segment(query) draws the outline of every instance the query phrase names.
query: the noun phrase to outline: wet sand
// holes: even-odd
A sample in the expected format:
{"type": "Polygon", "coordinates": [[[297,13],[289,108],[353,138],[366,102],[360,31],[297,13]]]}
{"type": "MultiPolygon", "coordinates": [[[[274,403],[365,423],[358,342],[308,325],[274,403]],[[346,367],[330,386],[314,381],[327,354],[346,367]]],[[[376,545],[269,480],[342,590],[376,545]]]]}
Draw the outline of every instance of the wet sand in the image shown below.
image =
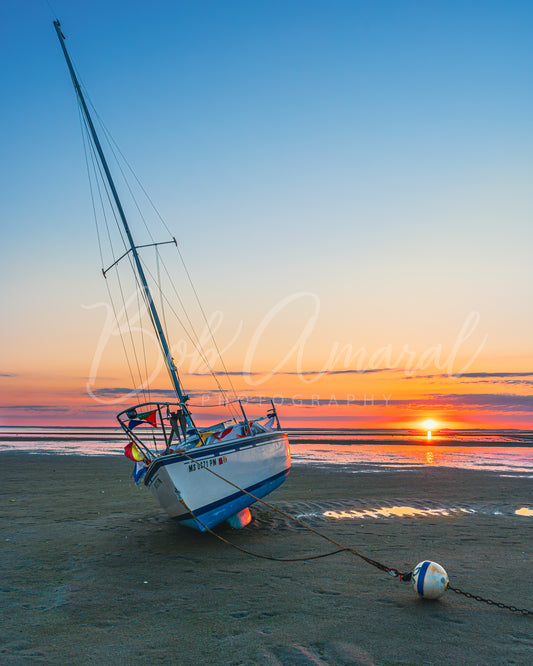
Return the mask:
{"type": "MultiPolygon", "coordinates": [[[[472,601],[449,591],[435,603],[418,598],[409,584],[401,582],[347,553],[304,563],[279,563],[252,558],[217,541],[213,536],[182,529],[166,517],[143,486],[136,488],[130,478],[131,462],[118,457],[49,456],[5,453],[0,456],[1,545],[2,549],[0,661],[7,664],[59,663],[248,664],[292,665],[319,664],[531,664],[533,651],[533,619],[472,601]]],[[[459,469],[433,468],[377,473],[352,473],[301,466],[294,468],[286,483],[268,499],[336,539],[388,565],[406,571],[425,558],[442,563],[455,587],[531,610],[533,603],[533,517],[514,513],[521,508],[533,509],[532,479],[459,469]],[[395,506],[415,508],[419,514],[396,517],[391,510],[395,506]]],[[[320,553],[330,549],[329,544],[264,508],[256,507],[253,524],[239,532],[224,528],[219,532],[245,548],[281,557],[320,553]]]]}

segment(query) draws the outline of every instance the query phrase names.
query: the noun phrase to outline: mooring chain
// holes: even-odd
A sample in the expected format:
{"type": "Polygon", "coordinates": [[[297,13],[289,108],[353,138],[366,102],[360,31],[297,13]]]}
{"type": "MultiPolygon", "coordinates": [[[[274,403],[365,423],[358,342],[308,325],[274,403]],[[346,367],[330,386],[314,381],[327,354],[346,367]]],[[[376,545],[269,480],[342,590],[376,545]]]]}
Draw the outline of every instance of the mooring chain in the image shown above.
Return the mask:
{"type": "MultiPolygon", "coordinates": [[[[272,561],[287,562],[305,561],[323,558],[344,552],[348,552],[360,558],[382,571],[403,582],[410,582],[413,577],[413,571],[402,573],[397,568],[387,566],[360,553],[356,550],[340,543],[306,524],[275,506],[240,487],[236,484],[209,468],[205,468],[210,473],[252,498],[298,525],[337,546],[336,550],[316,555],[290,558],[282,558],[256,553],[238,545],[219,535],[206,525],[195,514],[181,497],[181,502],[194,519],[208,532],[219,540],[232,547],[251,556],[272,561]]],[[[480,602],[526,616],[533,616],[533,611],[519,608],[513,605],[509,605],[463,591],[448,584],[446,589],[480,602]]],[[[182,450],[181,454],[193,462],[195,462],[193,458],[182,450]]]]}
{"type": "MultiPolygon", "coordinates": [[[[248,550],[234,544],[209,528],[199,519],[181,497],[181,501],[192,516],[196,520],[210,533],[218,539],[239,550],[256,557],[276,561],[303,561],[317,559],[337,554],[341,552],[349,552],[390,575],[406,581],[411,579],[411,572],[403,574],[398,570],[387,566],[370,558],[324,534],[266,501],[247,491],[231,481],[209,468],[204,468],[212,474],[257,501],[298,525],[337,546],[336,550],[318,555],[308,556],[293,558],[278,558],[271,556],[262,555],[248,550]]],[[[183,451],[182,455],[195,463],[193,458],[183,451]]]]}
{"type": "Polygon", "coordinates": [[[521,614],[526,616],[529,615],[533,615],[533,611],[527,609],[519,608],[513,605],[509,605],[499,602],[466,592],[458,588],[453,587],[449,585],[447,589],[458,594],[477,601],[484,603],[488,605],[495,606],[499,608],[508,610],[512,612],[521,614]]]}

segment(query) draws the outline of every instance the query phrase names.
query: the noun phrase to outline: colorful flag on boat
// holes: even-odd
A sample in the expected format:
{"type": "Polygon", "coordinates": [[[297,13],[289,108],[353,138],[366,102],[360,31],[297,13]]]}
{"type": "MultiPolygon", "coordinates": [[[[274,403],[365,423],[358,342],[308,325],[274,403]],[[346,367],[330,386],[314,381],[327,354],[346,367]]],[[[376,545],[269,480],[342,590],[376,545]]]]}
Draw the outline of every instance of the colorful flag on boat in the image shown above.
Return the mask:
{"type": "Polygon", "coordinates": [[[220,432],[214,433],[213,437],[220,441],[224,439],[232,432],[233,428],[233,426],[226,428],[220,432]]]}
{"type": "Polygon", "coordinates": [[[199,434],[199,441],[197,445],[197,446],[201,446],[206,444],[208,439],[213,433],[213,431],[205,431],[197,433],[199,434]]]}
{"type": "Polygon", "coordinates": [[[139,450],[133,441],[130,441],[124,448],[124,453],[127,458],[135,462],[144,460],[144,456],[139,450]]]}
{"type": "Polygon", "coordinates": [[[130,430],[136,427],[147,423],[153,427],[157,427],[157,410],[150,411],[136,415],[135,419],[129,421],[128,426],[130,430]]]}
{"type": "Polygon", "coordinates": [[[144,459],[140,461],[136,462],[132,474],[132,476],[137,486],[146,472],[148,468],[148,466],[144,459]]]}

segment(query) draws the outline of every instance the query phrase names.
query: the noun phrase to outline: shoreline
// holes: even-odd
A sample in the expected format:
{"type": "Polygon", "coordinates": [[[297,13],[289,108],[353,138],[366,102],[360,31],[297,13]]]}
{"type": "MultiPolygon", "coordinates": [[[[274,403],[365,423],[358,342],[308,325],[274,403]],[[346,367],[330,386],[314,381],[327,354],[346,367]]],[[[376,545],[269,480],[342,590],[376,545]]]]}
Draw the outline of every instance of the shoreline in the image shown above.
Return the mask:
{"type": "MultiPolygon", "coordinates": [[[[284,563],[254,559],[215,540],[211,535],[192,532],[168,519],[143,486],[135,487],[130,477],[132,464],[122,456],[88,456],[16,453],[1,457],[0,486],[2,541],[2,600],[5,610],[0,652],[7,663],[133,663],[302,664],[529,663],[533,641],[532,619],[448,593],[437,603],[418,598],[412,588],[346,553],[310,562],[284,563]]],[[[529,572],[533,569],[533,517],[512,513],[516,507],[531,507],[531,480],[479,470],[426,467],[409,471],[386,470],[376,475],[298,465],[268,501],[343,543],[380,562],[406,572],[423,559],[433,559],[445,567],[454,586],[491,599],[529,609],[533,593],[529,572]],[[375,509],[423,505],[459,510],[398,516],[375,509]],[[333,510],[340,518],[322,515],[333,510]]],[[[263,507],[253,506],[254,523],[240,532],[220,527],[220,533],[240,546],[260,553],[287,558],[329,551],[331,545],[263,507]]]]}
{"type": "MultiPolygon", "coordinates": [[[[428,440],[423,437],[415,438],[411,440],[343,439],[339,439],[331,441],[325,438],[305,438],[293,437],[292,444],[296,445],[307,444],[319,445],[324,444],[341,447],[347,445],[374,446],[427,446],[434,447],[451,446],[461,448],[465,447],[470,448],[496,447],[507,448],[533,448],[533,440],[529,441],[509,440],[502,441],[458,440],[451,439],[445,440],[434,439],[428,440]]],[[[5,442],[49,442],[62,441],[81,442],[85,441],[96,442],[106,438],[101,435],[81,436],[82,435],[70,436],[63,435],[59,438],[57,434],[48,436],[22,435],[4,435],[0,434],[0,443],[5,442]]],[[[115,437],[118,444],[124,439],[123,433],[117,433],[115,437]]],[[[114,437],[108,436],[110,440],[114,441],[114,437]]]]}

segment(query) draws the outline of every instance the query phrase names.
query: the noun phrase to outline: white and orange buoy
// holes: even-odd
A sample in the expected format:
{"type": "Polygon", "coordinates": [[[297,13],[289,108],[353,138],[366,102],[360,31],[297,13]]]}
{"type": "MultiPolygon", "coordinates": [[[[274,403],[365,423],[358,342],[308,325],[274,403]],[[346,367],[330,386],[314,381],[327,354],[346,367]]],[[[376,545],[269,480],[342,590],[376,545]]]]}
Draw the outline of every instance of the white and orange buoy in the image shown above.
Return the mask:
{"type": "Polygon", "coordinates": [[[411,580],[414,590],[421,596],[428,599],[436,599],[442,596],[448,587],[449,581],[447,573],[443,567],[437,563],[426,560],[417,564],[413,571],[411,580]]]}

